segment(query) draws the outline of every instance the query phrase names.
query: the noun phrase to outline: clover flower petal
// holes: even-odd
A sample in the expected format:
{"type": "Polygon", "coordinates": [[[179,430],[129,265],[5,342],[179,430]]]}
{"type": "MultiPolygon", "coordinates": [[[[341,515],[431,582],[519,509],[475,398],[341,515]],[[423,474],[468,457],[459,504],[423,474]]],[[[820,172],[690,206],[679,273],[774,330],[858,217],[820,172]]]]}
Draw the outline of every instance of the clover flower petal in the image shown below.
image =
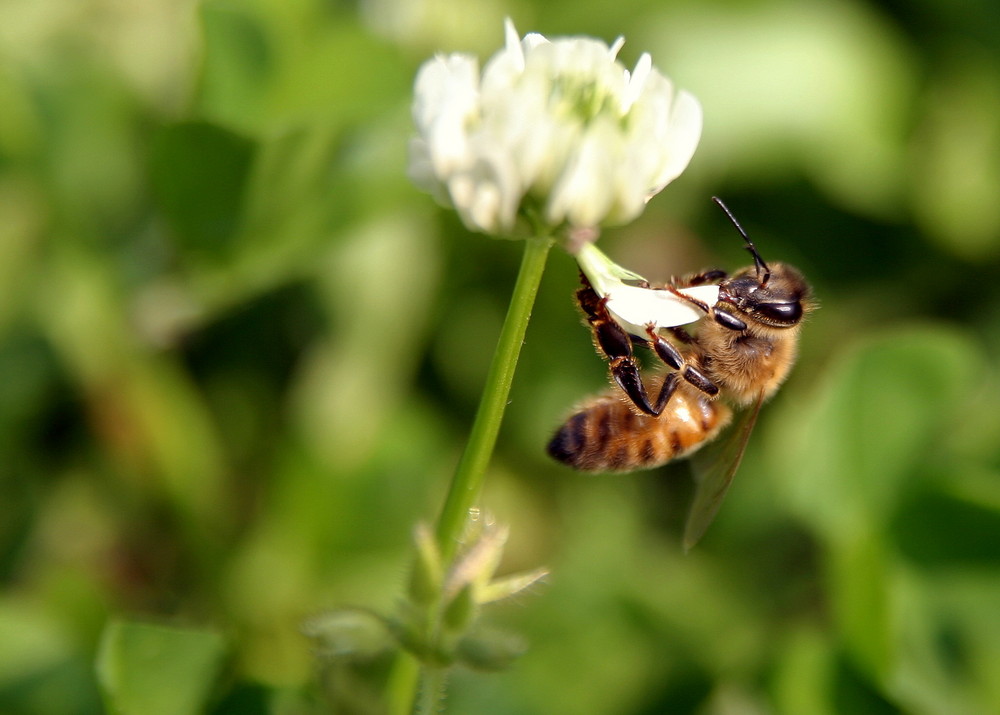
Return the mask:
{"type": "Polygon", "coordinates": [[[509,19],[505,26],[505,46],[484,64],[481,74],[475,58],[461,54],[434,57],[423,65],[416,76],[413,115],[418,134],[411,143],[410,175],[416,184],[455,208],[469,229],[497,235],[516,234],[518,220],[529,213],[552,229],[588,227],[630,221],[640,214],[647,200],[684,171],[697,145],[701,129],[701,109],[694,97],[676,89],[653,65],[651,57],[644,53],[630,73],[616,58],[623,42],[621,38],[611,45],[589,37],[548,38],[533,32],[520,39],[509,19]]]}
{"type": "MultiPolygon", "coordinates": [[[[584,242],[576,253],[577,262],[596,293],[607,300],[606,307],[618,323],[635,335],[643,335],[648,324],[657,329],[674,327],[697,321],[706,314],[691,303],[666,290],[648,287],[648,282],[642,277],[616,264],[590,242],[584,242]]],[[[679,289],[681,293],[710,306],[718,301],[719,285],[705,285],[679,289]]]]}

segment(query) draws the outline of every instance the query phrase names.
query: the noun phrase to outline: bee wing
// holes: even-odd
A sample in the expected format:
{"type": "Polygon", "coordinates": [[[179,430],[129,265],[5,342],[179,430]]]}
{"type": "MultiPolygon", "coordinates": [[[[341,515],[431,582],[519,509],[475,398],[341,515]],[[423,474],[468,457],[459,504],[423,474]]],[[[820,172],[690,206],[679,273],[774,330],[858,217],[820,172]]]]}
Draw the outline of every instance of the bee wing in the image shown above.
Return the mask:
{"type": "Polygon", "coordinates": [[[717,448],[699,451],[692,459],[696,484],[694,497],[685,526],[683,544],[685,551],[690,550],[701,538],[715,517],[738,469],[751,434],[756,423],[763,401],[762,392],[753,405],[742,413],[726,438],[717,448]]]}

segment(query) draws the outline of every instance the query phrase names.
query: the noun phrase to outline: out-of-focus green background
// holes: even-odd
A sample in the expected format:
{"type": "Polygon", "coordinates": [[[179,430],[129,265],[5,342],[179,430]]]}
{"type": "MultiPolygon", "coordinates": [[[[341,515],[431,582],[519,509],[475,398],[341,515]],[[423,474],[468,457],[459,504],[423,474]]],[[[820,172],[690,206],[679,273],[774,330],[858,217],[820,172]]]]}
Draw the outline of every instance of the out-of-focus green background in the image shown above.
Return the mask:
{"type": "Polygon", "coordinates": [[[691,166],[632,226],[606,232],[601,245],[614,259],[654,280],[711,265],[734,269],[749,262],[736,234],[708,197],[723,196],[767,257],[795,263],[812,281],[822,306],[804,328],[801,359],[790,381],[764,412],[730,496],[704,541],[686,557],[678,544],[691,482],[685,465],[629,476],[585,477],[551,464],[543,453],[548,436],[573,402],[605,386],[606,376],[571,301],[577,271],[567,254],[553,250],[529,330],[482,505],[513,530],[502,571],[550,566],[548,583],[486,615],[493,624],[526,637],[529,652],[504,674],[454,673],[446,706],[455,713],[984,713],[1000,705],[1000,453],[1000,19],[993,2],[817,0],[553,2],[482,0],[40,1],[0,5],[0,712],[86,715],[103,710],[93,661],[107,623],[145,622],[202,631],[226,657],[209,690],[210,712],[308,712],[315,706],[314,661],[299,626],[311,615],[351,603],[390,611],[402,597],[413,525],[434,517],[467,432],[519,260],[520,244],[471,235],[404,177],[412,77],[434,51],[471,51],[484,59],[501,45],[504,15],[526,31],[628,38],[621,59],[632,65],[642,51],[705,106],[705,133],[691,166]]]}

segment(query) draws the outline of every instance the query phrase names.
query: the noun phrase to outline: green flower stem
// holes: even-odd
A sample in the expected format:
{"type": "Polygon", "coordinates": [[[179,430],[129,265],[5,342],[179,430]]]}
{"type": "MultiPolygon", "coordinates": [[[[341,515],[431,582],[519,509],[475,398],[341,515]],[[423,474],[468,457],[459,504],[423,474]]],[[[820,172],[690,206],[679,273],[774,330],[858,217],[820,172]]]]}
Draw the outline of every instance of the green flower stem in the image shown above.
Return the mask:
{"type": "Polygon", "coordinates": [[[469,513],[480,492],[501,424],[521,347],[552,239],[547,236],[527,240],[517,280],[467,444],[453,478],[437,525],[436,536],[443,563],[448,564],[455,553],[469,513]]]}
{"type": "MultiPolygon", "coordinates": [[[[452,480],[436,529],[435,535],[444,565],[449,563],[455,554],[471,508],[479,496],[489,461],[495,445],[524,336],[552,240],[548,235],[527,240],[514,290],[466,447],[452,480]]],[[[440,684],[432,673],[422,687],[425,697],[417,699],[421,670],[419,660],[409,653],[401,652],[396,660],[389,683],[389,712],[393,715],[405,715],[428,707],[427,697],[436,701],[440,684]]]]}
{"type": "Polygon", "coordinates": [[[411,715],[420,704],[416,702],[420,678],[420,663],[417,658],[408,652],[400,650],[395,658],[387,686],[388,697],[387,708],[389,715],[411,715]]]}
{"type": "Polygon", "coordinates": [[[415,715],[439,715],[442,711],[442,705],[446,688],[446,670],[442,667],[428,667],[423,669],[423,676],[416,704],[413,710],[415,715]]]}

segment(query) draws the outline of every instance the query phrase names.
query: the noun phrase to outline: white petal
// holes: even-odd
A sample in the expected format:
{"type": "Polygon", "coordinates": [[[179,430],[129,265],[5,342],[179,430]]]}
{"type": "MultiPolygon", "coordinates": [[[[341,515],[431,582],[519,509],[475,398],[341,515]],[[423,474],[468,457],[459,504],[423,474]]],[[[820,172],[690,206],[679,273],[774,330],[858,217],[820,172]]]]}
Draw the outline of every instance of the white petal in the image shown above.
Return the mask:
{"type": "Polygon", "coordinates": [[[442,191],[442,184],[435,171],[430,155],[428,144],[423,138],[413,137],[409,144],[409,151],[408,176],[419,188],[432,194],[437,199],[442,200],[446,198],[446,193],[442,191]]]}
{"type": "Polygon", "coordinates": [[[625,39],[623,36],[619,36],[611,46],[608,51],[608,55],[611,60],[615,60],[618,54],[625,43],[625,39]]]}
{"type": "Polygon", "coordinates": [[[651,57],[648,53],[644,53],[639,59],[634,70],[629,76],[625,93],[623,99],[623,110],[627,113],[640,95],[644,88],[652,67],[651,57]]]}
{"type": "Polygon", "coordinates": [[[620,140],[610,121],[599,116],[585,133],[576,151],[569,157],[564,170],[553,185],[546,208],[546,218],[555,226],[567,220],[573,226],[596,226],[606,215],[615,198],[614,191],[609,191],[608,180],[614,169],[614,160],[618,153],[613,150],[620,140]]]}
{"type": "MultiPolygon", "coordinates": [[[[657,328],[669,328],[694,322],[705,316],[704,311],[667,290],[638,287],[637,283],[644,281],[642,277],[616,264],[591,243],[584,243],[579,249],[576,255],[579,266],[598,295],[608,298],[607,306],[619,323],[634,335],[644,335],[646,326],[651,323],[657,328]]],[[[711,306],[718,301],[719,286],[709,285],[683,289],[679,291],[711,306]]]]}
{"type": "Polygon", "coordinates": [[[680,91],[677,95],[670,114],[669,129],[667,133],[665,147],[666,157],[661,170],[650,192],[650,196],[654,195],[681,174],[690,162],[700,140],[703,122],[701,105],[692,95],[685,91],[680,91]]]}
{"type": "Polygon", "coordinates": [[[524,54],[520,39],[512,20],[509,17],[505,19],[505,52],[509,55],[512,62],[519,72],[523,72],[524,68],[524,54]]]}
{"type": "Polygon", "coordinates": [[[526,54],[527,53],[542,45],[551,44],[549,40],[543,35],[539,33],[529,33],[522,39],[522,47],[526,54]]]}
{"type": "Polygon", "coordinates": [[[501,193],[496,183],[471,174],[462,173],[455,176],[449,181],[448,187],[453,202],[466,226],[472,230],[494,233],[501,227],[499,214],[500,198],[501,193]]]}
{"type": "Polygon", "coordinates": [[[457,53],[446,56],[439,55],[425,62],[418,71],[415,81],[413,106],[412,111],[415,123],[419,130],[431,123],[439,116],[450,111],[459,111],[466,112],[477,104],[479,80],[478,60],[470,55],[457,53]]]}
{"type": "Polygon", "coordinates": [[[478,61],[469,55],[453,54],[448,56],[438,56],[424,63],[418,72],[415,83],[414,120],[420,135],[427,143],[427,154],[439,179],[445,181],[452,172],[469,162],[467,128],[479,114],[479,88],[478,61]]]}
{"type": "MultiPolygon", "coordinates": [[[[477,144],[473,152],[477,158],[475,162],[452,176],[448,182],[448,189],[453,203],[464,222],[469,228],[490,233],[496,233],[513,228],[522,194],[517,175],[516,168],[507,155],[495,147],[484,147],[477,144]]],[[[479,144],[487,140],[481,137],[479,144]]]]}
{"type": "MultiPolygon", "coordinates": [[[[607,307],[621,324],[633,334],[643,335],[647,324],[653,324],[656,329],[674,327],[697,321],[705,316],[704,311],[666,290],[633,287],[621,285],[609,294],[607,307]]],[[[719,286],[710,285],[683,289],[679,291],[711,306],[718,301],[719,286]]]]}

